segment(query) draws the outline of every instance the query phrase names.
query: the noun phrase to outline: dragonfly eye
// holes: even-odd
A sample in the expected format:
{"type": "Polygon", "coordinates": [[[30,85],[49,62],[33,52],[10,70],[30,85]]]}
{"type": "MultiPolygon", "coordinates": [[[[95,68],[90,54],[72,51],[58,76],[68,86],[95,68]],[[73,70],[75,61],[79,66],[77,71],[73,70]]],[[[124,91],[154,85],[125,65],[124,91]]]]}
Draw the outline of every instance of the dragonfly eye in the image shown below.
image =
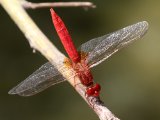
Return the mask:
{"type": "Polygon", "coordinates": [[[94,92],[93,96],[98,97],[100,93],[99,91],[95,91],[95,94],[94,92]]]}
{"type": "Polygon", "coordinates": [[[93,88],[91,87],[89,88],[87,88],[86,93],[88,96],[92,96],[95,92],[93,88]]]}
{"type": "Polygon", "coordinates": [[[101,90],[101,86],[100,85],[96,83],[93,88],[95,91],[100,91],[101,90]]]}

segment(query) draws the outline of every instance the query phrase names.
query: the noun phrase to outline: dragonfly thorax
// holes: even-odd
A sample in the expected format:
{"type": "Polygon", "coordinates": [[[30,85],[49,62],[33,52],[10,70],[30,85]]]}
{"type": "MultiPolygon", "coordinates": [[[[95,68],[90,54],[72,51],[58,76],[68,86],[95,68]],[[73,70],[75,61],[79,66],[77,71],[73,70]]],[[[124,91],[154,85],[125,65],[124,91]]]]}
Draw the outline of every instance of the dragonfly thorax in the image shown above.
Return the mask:
{"type": "Polygon", "coordinates": [[[79,77],[82,84],[88,87],[89,86],[93,84],[93,77],[90,70],[88,65],[86,64],[85,60],[81,60],[80,62],[76,63],[72,63],[72,66],[74,70],[75,70],[78,77],[79,77]]]}
{"type": "Polygon", "coordinates": [[[77,75],[80,79],[81,83],[87,87],[86,91],[86,95],[89,96],[99,97],[99,95],[101,88],[99,84],[94,84],[93,79],[93,77],[89,68],[89,67],[86,62],[86,59],[82,59],[80,62],[76,63],[72,63],[72,66],[74,70],[75,70],[77,75]]]}

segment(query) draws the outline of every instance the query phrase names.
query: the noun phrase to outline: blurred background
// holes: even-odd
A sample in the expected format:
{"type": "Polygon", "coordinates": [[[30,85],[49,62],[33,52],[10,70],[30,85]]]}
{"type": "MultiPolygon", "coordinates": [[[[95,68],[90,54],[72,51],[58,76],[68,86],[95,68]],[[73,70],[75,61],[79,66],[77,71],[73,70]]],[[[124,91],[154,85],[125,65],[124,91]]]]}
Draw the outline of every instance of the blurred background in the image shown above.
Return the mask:
{"type": "MultiPolygon", "coordinates": [[[[123,120],[160,120],[160,13],[159,15],[160,7],[160,0],[153,0],[155,1],[147,0],[90,0],[90,2],[93,2],[98,8],[86,10],[82,8],[55,8],[56,12],[60,15],[65,22],[76,45],[79,46],[83,43],[93,38],[112,32],[121,28],[135,23],[141,21],[148,21],[150,26],[147,34],[142,39],[123,49],[101,64],[92,69],[95,81],[102,85],[101,97],[110,110],[118,117],[123,120]]],[[[76,120],[98,120],[98,118],[95,114],[84,101],[67,82],[65,82],[50,88],[41,93],[31,97],[24,97],[9,95],[7,93],[11,88],[15,86],[43,64],[47,61],[40,53],[33,54],[32,50],[24,36],[1,6],[0,9],[0,68],[0,120],[76,120]]],[[[59,50],[66,54],[63,48],[52,24],[49,9],[27,10],[29,14],[46,35],[55,45],[59,50]]],[[[29,0],[33,2],[43,2],[40,0],[29,0]]],[[[48,0],[49,3],[54,1],[48,0]]],[[[55,0],[59,2],[63,0],[55,0]]],[[[48,1],[43,0],[44,3],[48,1]]]]}

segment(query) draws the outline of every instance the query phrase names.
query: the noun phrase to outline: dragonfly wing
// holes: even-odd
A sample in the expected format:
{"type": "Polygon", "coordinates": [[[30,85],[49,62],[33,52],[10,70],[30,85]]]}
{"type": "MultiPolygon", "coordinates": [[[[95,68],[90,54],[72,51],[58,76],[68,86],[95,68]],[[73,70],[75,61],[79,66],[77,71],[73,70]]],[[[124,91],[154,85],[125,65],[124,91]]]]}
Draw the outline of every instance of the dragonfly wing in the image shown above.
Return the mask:
{"type": "Polygon", "coordinates": [[[93,39],[85,43],[80,46],[81,51],[87,52],[88,54],[87,61],[89,66],[92,67],[93,67],[99,64],[105,60],[113,54],[122,48],[126,46],[139,38],[141,38],[146,32],[148,28],[148,23],[145,21],[144,21],[126,27],[112,33],[105,35],[104,36],[93,39]]]}
{"type": "Polygon", "coordinates": [[[55,84],[60,83],[64,81],[65,81],[65,79],[51,63],[48,62],[43,65],[37,70],[27,78],[15,87],[9,91],[9,94],[17,94],[21,96],[30,96],[38,93],[55,84]]]}

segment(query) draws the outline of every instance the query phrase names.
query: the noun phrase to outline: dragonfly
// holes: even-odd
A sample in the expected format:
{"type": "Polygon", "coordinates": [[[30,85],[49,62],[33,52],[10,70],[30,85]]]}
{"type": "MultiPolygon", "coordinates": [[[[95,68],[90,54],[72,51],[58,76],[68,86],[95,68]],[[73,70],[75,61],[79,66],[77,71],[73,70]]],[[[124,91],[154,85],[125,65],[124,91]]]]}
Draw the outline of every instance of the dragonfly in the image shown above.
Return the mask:
{"type": "MultiPolygon", "coordinates": [[[[70,77],[73,77],[77,75],[80,79],[82,85],[86,86],[86,95],[89,96],[99,97],[100,92],[101,88],[99,84],[94,82],[92,74],[90,69],[96,66],[101,63],[107,59],[122,48],[123,48],[127,46],[138,39],[144,36],[148,29],[148,23],[145,21],[139,22],[135,24],[131,25],[128,26],[116,31],[90,40],[80,46],[78,50],[76,48],[72,40],[66,27],[61,18],[57,15],[53,9],[50,9],[53,23],[61,41],[69,57],[69,62],[71,66],[74,70],[76,74],[75,74],[70,77]]],[[[7,93],[12,94],[16,94],[22,96],[31,96],[43,91],[49,87],[50,87],[56,84],[66,81],[66,77],[65,79],[62,74],[58,71],[56,67],[54,66],[49,62],[48,62],[44,64],[23,81],[13,88],[7,93]]]]}

